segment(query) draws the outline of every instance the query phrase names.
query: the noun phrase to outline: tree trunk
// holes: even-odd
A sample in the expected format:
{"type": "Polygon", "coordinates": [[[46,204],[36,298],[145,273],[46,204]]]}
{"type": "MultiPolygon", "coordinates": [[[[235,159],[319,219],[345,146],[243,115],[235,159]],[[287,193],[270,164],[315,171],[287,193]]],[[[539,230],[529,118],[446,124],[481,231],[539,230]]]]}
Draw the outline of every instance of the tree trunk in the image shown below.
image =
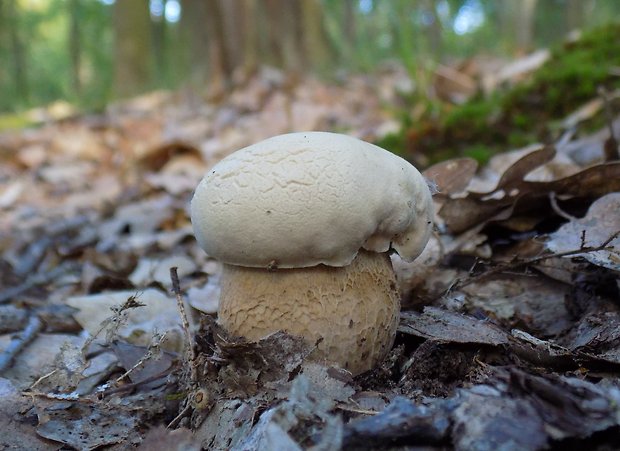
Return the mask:
{"type": "MultiPolygon", "coordinates": [[[[229,68],[231,75],[238,68],[243,67],[244,50],[244,46],[246,42],[246,18],[245,10],[247,6],[247,2],[243,0],[219,0],[223,23],[225,50],[228,56],[229,68]]],[[[256,20],[251,18],[249,20],[256,20]]]]}
{"type": "Polygon", "coordinates": [[[527,52],[531,50],[533,41],[534,16],[537,0],[520,0],[519,2],[515,2],[517,10],[516,12],[514,25],[516,29],[517,45],[518,51],[527,52]]]}
{"type": "MultiPolygon", "coordinates": [[[[6,33],[7,26],[6,28],[5,9],[5,0],[0,0],[0,60],[7,61],[8,59],[8,53],[6,47],[6,43],[8,40],[6,33]]],[[[7,69],[0,71],[0,109],[4,108],[4,103],[6,99],[3,100],[1,96],[9,83],[7,69]]]]}
{"type": "Polygon", "coordinates": [[[160,84],[166,84],[169,80],[168,58],[167,39],[168,30],[167,23],[165,19],[165,7],[167,0],[164,0],[162,15],[154,17],[151,21],[154,63],[155,67],[155,77],[159,85],[160,84]]]}
{"type": "Polygon", "coordinates": [[[342,25],[344,32],[344,50],[348,63],[351,64],[355,60],[357,45],[357,34],[356,11],[356,0],[344,0],[343,4],[344,8],[344,12],[342,18],[342,25]]]}
{"type": "MultiPolygon", "coordinates": [[[[282,32],[281,41],[284,59],[283,64],[284,69],[290,72],[299,73],[307,65],[308,59],[308,55],[303,44],[303,36],[304,32],[303,25],[303,12],[301,3],[298,1],[280,0],[280,6],[282,13],[280,16],[280,25],[282,32]]],[[[302,3],[307,3],[307,0],[302,3]]]]}
{"type": "Polygon", "coordinates": [[[435,1],[425,0],[423,3],[425,11],[432,17],[432,21],[428,26],[428,34],[430,46],[430,53],[436,61],[441,61],[443,54],[443,47],[442,36],[443,32],[440,18],[437,12],[437,6],[435,1]]]}
{"type": "Polygon", "coordinates": [[[186,31],[185,35],[188,42],[188,56],[189,64],[190,84],[194,86],[204,86],[208,79],[210,66],[209,61],[209,35],[207,29],[207,24],[209,12],[206,1],[184,0],[182,4],[183,11],[182,18],[182,26],[186,31]]]}
{"type": "Polygon", "coordinates": [[[303,22],[302,34],[304,51],[304,56],[308,59],[303,62],[306,67],[310,66],[314,68],[319,68],[326,65],[329,55],[329,48],[328,43],[323,25],[323,11],[321,5],[318,0],[305,0],[301,2],[301,14],[303,22]]]}
{"type": "Polygon", "coordinates": [[[27,104],[29,96],[29,88],[27,80],[27,70],[25,50],[19,28],[19,18],[16,9],[16,0],[6,0],[6,21],[10,42],[10,47],[11,59],[13,63],[11,68],[13,73],[13,84],[20,103],[27,104]]]}
{"type": "Polygon", "coordinates": [[[82,84],[80,72],[81,68],[81,57],[80,34],[80,29],[79,25],[80,21],[80,5],[79,0],[70,0],[68,3],[70,23],[69,25],[68,44],[71,62],[71,74],[73,91],[80,97],[82,90],[82,84]]]}
{"type": "Polygon", "coordinates": [[[584,22],[584,16],[586,3],[585,0],[568,0],[565,7],[566,9],[566,28],[568,32],[578,29],[582,27],[584,22]]]}
{"type": "Polygon", "coordinates": [[[270,62],[277,67],[296,72],[300,70],[305,56],[303,49],[301,37],[302,32],[301,11],[301,6],[299,1],[287,0],[264,0],[261,5],[264,7],[264,14],[266,31],[268,43],[266,50],[270,62]]]}
{"type": "Polygon", "coordinates": [[[226,46],[226,39],[224,27],[224,11],[219,0],[203,0],[207,6],[206,23],[208,37],[209,53],[209,58],[211,63],[210,72],[210,80],[216,91],[225,90],[229,88],[233,69],[231,59],[226,46]]]}
{"type": "Polygon", "coordinates": [[[113,19],[115,40],[115,74],[114,89],[117,97],[126,97],[143,91],[150,88],[151,76],[150,15],[147,0],[117,0],[114,4],[114,15],[113,19]]]}
{"type": "Polygon", "coordinates": [[[257,68],[259,59],[259,46],[260,40],[258,22],[258,7],[257,0],[245,0],[243,9],[244,19],[244,25],[245,29],[243,51],[243,67],[246,74],[253,72],[257,68]]]}

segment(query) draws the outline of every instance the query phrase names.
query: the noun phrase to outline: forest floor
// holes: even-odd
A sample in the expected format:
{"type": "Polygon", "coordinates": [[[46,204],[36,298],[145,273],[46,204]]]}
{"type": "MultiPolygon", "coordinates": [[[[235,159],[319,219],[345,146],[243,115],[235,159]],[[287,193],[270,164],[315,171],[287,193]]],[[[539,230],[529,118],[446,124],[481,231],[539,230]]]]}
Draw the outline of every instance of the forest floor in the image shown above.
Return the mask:
{"type": "MultiPolygon", "coordinates": [[[[389,107],[403,103],[399,90],[408,83],[406,75],[395,69],[370,77],[351,77],[341,84],[326,84],[310,78],[291,84],[278,72],[264,69],[218,103],[199,100],[187,93],[155,93],[110,106],[105,113],[47,121],[39,127],[0,134],[0,425],[0,445],[8,449],[162,449],[397,449],[423,445],[431,449],[607,449],[620,447],[620,166],[616,144],[606,128],[590,134],[578,134],[578,121],[553,145],[536,144],[496,155],[483,168],[467,158],[449,160],[426,169],[423,174],[437,185],[435,233],[421,257],[410,265],[392,256],[403,296],[401,320],[395,344],[387,359],[376,369],[358,376],[307,360],[311,347],[280,332],[256,343],[244,343],[227,336],[212,319],[217,310],[219,266],[198,247],[193,237],[187,209],[194,187],[212,165],[235,150],[268,137],[294,130],[337,130],[372,142],[399,128],[389,107]],[[174,290],[170,268],[175,268],[181,290],[174,290]],[[194,345],[192,359],[187,351],[188,334],[194,345]],[[187,325],[179,312],[178,303],[185,305],[187,325]]],[[[603,104],[586,114],[602,114],[603,104]]],[[[620,121],[609,121],[617,135],[620,121]]]]}

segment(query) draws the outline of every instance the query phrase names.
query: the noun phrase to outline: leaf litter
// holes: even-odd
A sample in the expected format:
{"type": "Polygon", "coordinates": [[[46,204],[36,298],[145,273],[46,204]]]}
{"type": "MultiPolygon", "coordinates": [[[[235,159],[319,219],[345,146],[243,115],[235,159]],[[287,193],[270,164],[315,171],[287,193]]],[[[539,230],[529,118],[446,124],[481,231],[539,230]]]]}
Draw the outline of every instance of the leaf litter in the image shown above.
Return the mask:
{"type": "MultiPolygon", "coordinates": [[[[112,106],[102,116],[78,117],[0,136],[0,210],[0,355],[7,362],[0,375],[0,429],[10,432],[1,439],[8,447],[12,439],[31,449],[81,449],[137,447],[141,449],[371,449],[423,445],[431,448],[506,449],[619,446],[620,406],[619,218],[620,164],[602,152],[609,135],[602,132],[500,154],[483,168],[464,158],[439,163],[424,172],[436,191],[437,228],[423,255],[412,265],[392,256],[404,302],[396,344],[382,365],[357,377],[312,360],[312,345],[280,332],[253,343],[229,335],[214,322],[219,288],[219,265],[199,249],[192,236],[187,209],[192,190],[207,169],[234,150],[274,134],[303,129],[341,130],[370,141],[393,129],[394,123],[381,104],[398,101],[401,71],[351,80],[347,86],[326,85],[310,78],[299,82],[291,96],[278,72],[263,70],[247,83],[236,87],[228,102],[195,104],[161,92],[112,106]],[[177,288],[169,276],[169,267],[177,267],[177,288]]],[[[574,132],[581,119],[564,124],[574,132]]],[[[601,105],[578,114],[598,114],[601,105]]]]}

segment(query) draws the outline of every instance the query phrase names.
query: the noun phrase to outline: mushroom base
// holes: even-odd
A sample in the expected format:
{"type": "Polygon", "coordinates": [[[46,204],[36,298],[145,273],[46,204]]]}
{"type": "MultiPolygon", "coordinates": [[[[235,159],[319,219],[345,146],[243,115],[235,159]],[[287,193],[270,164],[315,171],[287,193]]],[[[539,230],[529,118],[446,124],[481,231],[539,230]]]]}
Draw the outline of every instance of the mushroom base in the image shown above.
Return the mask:
{"type": "Polygon", "coordinates": [[[310,344],[317,344],[317,349],[313,353],[313,358],[337,364],[351,371],[354,375],[371,369],[386,356],[393,344],[399,319],[400,298],[394,273],[388,255],[360,251],[354,261],[346,267],[332,267],[321,265],[309,268],[269,270],[228,265],[224,265],[221,281],[221,294],[219,308],[219,323],[232,334],[244,337],[249,340],[257,340],[277,331],[281,330],[293,335],[304,337],[310,344]]]}

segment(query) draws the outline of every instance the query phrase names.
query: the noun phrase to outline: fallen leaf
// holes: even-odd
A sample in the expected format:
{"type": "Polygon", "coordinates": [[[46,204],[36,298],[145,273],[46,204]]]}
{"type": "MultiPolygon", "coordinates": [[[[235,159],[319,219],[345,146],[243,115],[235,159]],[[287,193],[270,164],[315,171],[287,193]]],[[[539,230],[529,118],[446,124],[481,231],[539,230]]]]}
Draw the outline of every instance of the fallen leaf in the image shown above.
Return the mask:
{"type": "Polygon", "coordinates": [[[598,247],[615,235],[617,236],[607,244],[609,249],[592,252],[577,254],[595,265],[604,267],[620,272],[620,192],[616,192],[605,195],[594,202],[590,207],[586,215],[582,218],[572,220],[563,225],[555,232],[551,234],[544,245],[553,252],[558,253],[580,249],[584,247],[598,247]]]}
{"type": "Polygon", "coordinates": [[[36,430],[39,435],[47,439],[56,441],[80,450],[92,450],[101,446],[114,444],[122,442],[134,433],[137,419],[131,412],[115,408],[108,408],[103,405],[93,405],[73,403],[66,408],[59,408],[60,403],[50,403],[49,407],[40,404],[37,408],[40,422],[36,430]]]}
{"type": "Polygon", "coordinates": [[[435,185],[438,194],[444,196],[458,193],[464,191],[474,176],[478,167],[477,162],[470,158],[461,158],[459,159],[453,159],[438,163],[424,170],[422,174],[425,178],[435,185]]]}
{"type": "Polygon", "coordinates": [[[401,312],[401,321],[397,331],[436,341],[454,343],[485,344],[495,346],[509,343],[507,334],[494,324],[467,316],[433,307],[425,307],[422,314],[414,312],[401,312]]]}

